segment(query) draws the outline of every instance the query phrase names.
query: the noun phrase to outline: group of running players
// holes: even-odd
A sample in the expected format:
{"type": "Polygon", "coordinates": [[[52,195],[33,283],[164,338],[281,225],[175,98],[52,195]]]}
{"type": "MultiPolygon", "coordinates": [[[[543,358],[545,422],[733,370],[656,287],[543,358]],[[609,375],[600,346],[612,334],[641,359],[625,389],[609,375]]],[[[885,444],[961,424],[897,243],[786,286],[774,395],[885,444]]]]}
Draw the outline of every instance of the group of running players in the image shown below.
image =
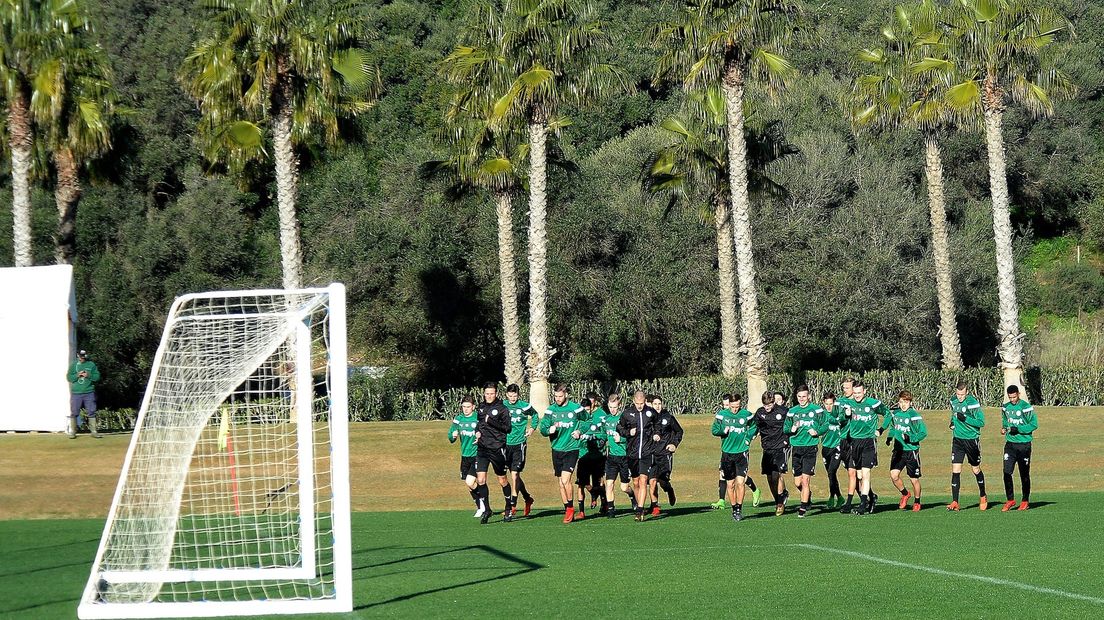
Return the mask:
{"type": "MultiPolygon", "coordinates": [[[[536,430],[551,441],[553,472],[557,479],[566,523],[583,519],[589,494],[589,509],[614,518],[618,483],[631,504],[636,522],[661,514],[659,490],[663,490],[671,507],[677,502],[671,479],[675,453],[683,439],[683,429],[659,397],[637,390],[627,405],[618,393],[609,394],[602,408],[599,395],[591,392],[577,402],[570,400],[565,384],[554,386],[552,403],[542,415],[521,399],[518,385],[507,386],[505,402],[499,398],[497,384],[486,383],[481,402],[465,396],[448,432],[449,441],[461,443],[460,476],[469,490],[482,524],[492,517],[487,482],[488,470],[495,472],[505,498],[504,522],[515,519],[519,500],[524,500],[523,516],[529,516],[534,501],[521,476],[525,466],[527,439],[536,430]]],[[[830,484],[826,510],[863,515],[873,513],[879,497],[871,488],[871,471],[878,465],[877,440],[883,437],[892,450],[889,478],[900,495],[898,509],[921,510],[921,442],[928,436],[923,417],[912,406],[911,392],[900,391],[893,409],[867,394],[863,382],[848,378],[841,383],[842,394],[824,393],[818,405],[805,384],[796,388],[796,405],[787,408],[784,394],[766,391],[755,413],[744,408],[741,394],[726,394],[711,426],[711,434],[721,440],[717,510],[731,505],[733,519],[740,522],[746,490],[752,491],[752,504],[758,507],[762,493],[749,475],[749,451],[757,434],[762,448],[761,472],[775,502],[775,515],[783,516],[790,498],[785,476],[792,471],[794,486],[800,494],[797,517],[805,517],[812,507],[811,484],[819,454],[830,484]],[[837,473],[842,465],[848,474],[846,500],[837,473]],[[910,479],[908,489],[900,475],[910,479]]],[[[1031,441],[1038,422],[1032,406],[1011,385],[1002,412],[1001,434],[1006,438],[1004,459],[1005,511],[1029,508],[1031,441]],[[1016,507],[1012,474],[1018,466],[1023,500],[1016,507]]],[[[961,381],[950,400],[952,440],[952,501],[946,509],[958,512],[962,464],[969,463],[979,488],[979,510],[988,508],[981,458],[980,432],[986,421],[980,404],[961,381]]]]}

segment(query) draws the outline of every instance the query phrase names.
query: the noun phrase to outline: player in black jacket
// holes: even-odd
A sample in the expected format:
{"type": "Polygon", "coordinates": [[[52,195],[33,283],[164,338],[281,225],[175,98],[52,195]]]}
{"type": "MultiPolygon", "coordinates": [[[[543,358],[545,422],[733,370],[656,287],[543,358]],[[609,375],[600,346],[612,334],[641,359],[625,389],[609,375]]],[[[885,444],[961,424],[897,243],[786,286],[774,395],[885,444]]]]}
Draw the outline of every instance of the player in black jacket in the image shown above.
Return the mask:
{"type": "Polygon", "coordinates": [[[507,508],[504,514],[504,520],[510,521],[512,516],[509,510],[510,499],[512,495],[506,468],[506,438],[512,427],[509,410],[497,395],[497,384],[489,382],[484,385],[483,400],[479,405],[476,437],[477,447],[476,469],[477,481],[477,489],[487,509],[481,519],[481,523],[487,523],[492,513],[490,509],[489,492],[486,482],[488,468],[492,466],[502,488],[507,508]]]}
{"type": "Polygon", "coordinates": [[[653,469],[650,483],[651,511],[652,516],[659,516],[660,510],[658,499],[658,487],[664,488],[671,506],[675,504],[676,499],[671,480],[674,453],[683,438],[683,429],[677,420],[668,410],[664,409],[662,398],[658,396],[651,396],[648,400],[657,414],[656,427],[660,440],[655,442],[653,454],[654,458],[653,469]]]}
{"type": "Polygon", "coordinates": [[[633,402],[621,415],[616,430],[619,435],[627,438],[626,453],[630,474],[634,482],[634,496],[639,499],[634,521],[644,521],[644,498],[648,497],[648,480],[652,472],[653,463],[654,443],[660,439],[655,429],[656,411],[647,403],[644,391],[638,390],[634,393],[633,402]]]}
{"type": "Polygon", "coordinates": [[[759,431],[763,452],[761,464],[762,474],[768,477],[768,485],[776,502],[776,515],[782,516],[789,496],[785,486],[785,476],[790,458],[788,437],[785,431],[787,408],[775,404],[775,394],[769,391],[762,394],[762,406],[755,412],[754,419],[759,431]]]}

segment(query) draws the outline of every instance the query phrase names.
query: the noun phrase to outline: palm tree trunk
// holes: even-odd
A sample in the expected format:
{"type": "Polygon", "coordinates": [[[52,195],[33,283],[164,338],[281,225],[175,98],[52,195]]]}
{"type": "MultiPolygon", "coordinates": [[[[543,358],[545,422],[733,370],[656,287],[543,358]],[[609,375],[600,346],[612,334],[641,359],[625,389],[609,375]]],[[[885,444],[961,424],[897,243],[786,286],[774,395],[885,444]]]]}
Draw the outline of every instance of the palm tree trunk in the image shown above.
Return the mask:
{"type": "Polygon", "coordinates": [[[735,265],[731,219],[728,198],[724,193],[719,192],[714,197],[714,220],[718,258],[719,293],[721,328],[721,368],[723,377],[736,380],[740,372],[739,357],[739,327],[737,323],[735,280],[735,265]]]}
{"type": "Polygon", "coordinates": [[[529,331],[530,349],[527,355],[527,366],[530,384],[529,402],[542,415],[549,405],[549,387],[548,382],[551,372],[550,358],[552,353],[548,348],[546,306],[547,285],[546,174],[546,149],[547,127],[543,117],[535,115],[528,124],[530,147],[530,179],[528,259],[529,265],[529,331]]]}
{"type": "Polygon", "coordinates": [[[520,341],[520,329],[517,302],[517,283],[514,258],[514,251],[512,211],[512,197],[508,191],[497,191],[494,196],[495,200],[498,230],[500,282],[505,355],[505,375],[507,384],[519,384],[523,381],[524,375],[520,341]]]}
{"type": "Polygon", "coordinates": [[[13,199],[12,205],[13,217],[13,234],[14,266],[19,267],[31,266],[33,262],[31,224],[30,176],[32,164],[32,148],[33,140],[30,117],[26,97],[17,87],[9,101],[8,114],[9,139],[11,147],[13,199]]]}
{"type": "Polygon", "coordinates": [[[758,308],[750,213],[750,201],[748,188],[747,149],[744,133],[743,97],[744,93],[742,72],[735,63],[728,63],[723,80],[723,91],[726,102],[729,179],[733,212],[732,218],[739,292],[742,335],[746,352],[745,370],[748,383],[748,402],[753,403],[767,389],[768,367],[765,339],[762,334],[758,308]]]}
{"type": "Polygon", "coordinates": [[[926,135],[925,140],[925,169],[928,194],[936,285],[940,322],[940,336],[943,355],[943,369],[959,370],[963,368],[959,335],[956,323],[956,319],[944,195],[943,169],[940,147],[934,135],[926,135]]]}
{"type": "Polygon", "coordinates": [[[302,249],[296,208],[298,175],[298,161],[293,149],[292,138],[292,114],[290,97],[286,97],[279,104],[273,125],[273,137],[280,235],[282,275],[283,287],[287,289],[297,289],[303,287],[302,268],[302,249]]]}
{"type": "Polygon", "coordinates": [[[55,243],[55,259],[57,264],[71,264],[75,251],[75,221],[78,203],[82,193],[77,164],[71,149],[63,147],[56,150],[53,155],[57,174],[57,181],[54,194],[58,213],[58,228],[55,243]]]}
{"type": "Polygon", "coordinates": [[[993,223],[996,254],[999,305],[998,352],[1006,386],[1016,385],[1024,393],[1022,374],[1023,368],[1023,335],[1019,329],[1010,214],[1010,202],[1007,184],[1005,153],[1002,134],[1002,110],[996,106],[986,104],[984,118],[993,211],[993,223]]]}

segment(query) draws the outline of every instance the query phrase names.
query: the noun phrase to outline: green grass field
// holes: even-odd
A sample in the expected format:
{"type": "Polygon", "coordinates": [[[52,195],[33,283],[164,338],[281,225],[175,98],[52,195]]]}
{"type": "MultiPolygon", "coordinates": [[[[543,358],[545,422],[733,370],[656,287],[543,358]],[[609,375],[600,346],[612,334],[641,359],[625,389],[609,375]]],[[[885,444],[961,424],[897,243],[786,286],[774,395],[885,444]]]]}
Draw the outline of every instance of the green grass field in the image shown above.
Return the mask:
{"type": "MultiPolygon", "coordinates": [[[[976,510],[977,490],[971,475],[963,475],[964,512],[953,514],[944,511],[948,484],[945,431],[933,424],[925,465],[925,510],[917,514],[895,511],[884,467],[875,472],[875,486],[884,498],[880,513],[865,517],[815,511],[806,519],[773,516],[773,507],[745,508],[746,520],[734,524],[727,510],[709,511],[704,503],[716,499],[716,442],[707,434],[708,416],[684,418],[687,435],[674,475],[681,502],[660,518],[637,524],[628,516],[562,524],[547,464],[547,442],[534,443],[526,476],[538,502],[533,518],[479,526],[464,488],[456,478],[456,447],[444,442],[445,422],[357,424],[352,433],[355,617],[626,616],[874,617],[1104,617],[1104,527],[1103,437],[1097,431],[1104,419],[1104,409],[1042,409],[1034,462],[1033,509],[1001,514],[1000,438],[986,436],[985,463],[993,510],[976,510]]],[[[0,486],[0,618],[73,618],[104,523],[86,515],[105,514],[128,436],[71,441],[49,435],[0,436],[3,482],[0,486]]],[[[818,505],[823,502],[823,472],[817,472],[818,505]]],[[[499,509],[502,501],[495,491],[491,502],[499,509]]]]}

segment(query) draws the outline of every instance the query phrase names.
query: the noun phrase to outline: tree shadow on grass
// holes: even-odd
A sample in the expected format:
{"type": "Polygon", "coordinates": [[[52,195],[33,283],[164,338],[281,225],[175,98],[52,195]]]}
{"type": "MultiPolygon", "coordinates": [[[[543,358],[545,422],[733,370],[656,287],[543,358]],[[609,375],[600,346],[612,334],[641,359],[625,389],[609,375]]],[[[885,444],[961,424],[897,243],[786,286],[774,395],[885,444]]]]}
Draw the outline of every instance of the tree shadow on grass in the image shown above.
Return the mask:
{"type": "MultiPolygon", "coordinates": [[[[430,588],[356,606],[355,611],[370,609],[414,599],[423,596],[464,588],[480,584],[519,576],[541,569],[542,565],[486,545],[468,545],[431,548],[419,547],[385,547],[357,552],[357,554],[375,551],[399,551],[406,550],[415,551],[414,554],[383,562],[360,564],[354,566],[354,572],[383,567],[399,567],[404,564],[421,560],[439,561],[448,557],[470,552],[483,553],[506,562],[512,566],[502,567],[489,567],[481,570],[505,571],[483,578],[463,578],[455,583],[430,588]]],[[[437,565],[429,568],[419,568],[412,566],[408,569],[393,570],[381,575],[355,576],[356,580],[372,579],[392,575],[420,572],[424,573],[447,574],[458,569],[437,565]]],[[[468,566],[462,569],[470,573],[473,569],[468,566]]]]}

